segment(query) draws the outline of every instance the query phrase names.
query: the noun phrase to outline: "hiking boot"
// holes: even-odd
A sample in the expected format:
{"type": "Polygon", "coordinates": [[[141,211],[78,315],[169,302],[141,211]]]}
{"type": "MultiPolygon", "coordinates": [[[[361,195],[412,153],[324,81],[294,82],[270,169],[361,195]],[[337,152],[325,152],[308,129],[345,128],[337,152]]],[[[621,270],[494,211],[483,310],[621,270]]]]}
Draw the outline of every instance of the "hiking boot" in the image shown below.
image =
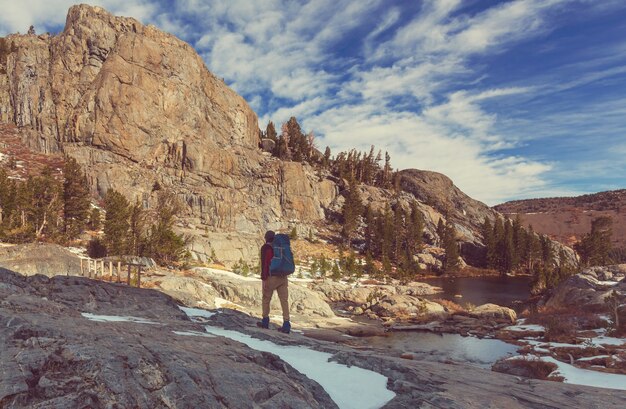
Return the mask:
{"type": "Polygon", "coordinates": [[[269,317],[263,317],[262,320],[257,322],[257,326],[261,328],[268,329],[269,327],[269,321],[270,323],[269,317]]]}
{"type": "Polygon", "coordinates": [[[286,334],[289,334],[291,329],[291,326],[289,321],[284,321],[283,326],[279,328],[278,327],[278,331],[286,334]]]}

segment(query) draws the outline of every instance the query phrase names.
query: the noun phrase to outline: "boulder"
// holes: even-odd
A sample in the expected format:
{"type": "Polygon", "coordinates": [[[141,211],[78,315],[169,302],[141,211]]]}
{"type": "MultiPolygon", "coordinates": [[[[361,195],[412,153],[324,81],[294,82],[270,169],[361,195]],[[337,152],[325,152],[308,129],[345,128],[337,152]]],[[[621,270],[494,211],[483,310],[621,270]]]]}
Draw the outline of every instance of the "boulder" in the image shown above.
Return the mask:
{"type": "Polygon", "coordinates": [[[616,290],[622,299],[626,301],[626,281],[617,282],[614,280],[599,280],[598,277],[606,278],[609,272],[612,279],[615,274],[605,267],[588,269],[565,280],[556,287],[546,302],[546,306],[556,308],[575,306],[581,308],[588,308],[601,309],[605,307],[605,300],[613,290],[616,290]]]}
{"type": "MultiPolygon", "coordinates": [[[[144,281],[153,285],[162,291],[188,305],[194,305],[204,308],[219,308],[225,300],[233,307],[260,314],[262,297],[261,280],[257,278],[245,277],[229,272],[205,268],[197,268],[183,275],[170,273],[147,277],[144,281]]],[[[326,301],[317,293],[292,281],[289,285],[289,301],[291,313],[305,316],[331,318],[336,316],[326,301]]],[[[281,315],[281,306],[276,294],[270,303],[272,314],[281,315]]]]}
{"type": "Polygon", "coordinates": [[[381,299],[377,304],[373,305],[370,309],[380,317],[403,318],[430,316],[442,316],[446,314],[443,306],[431,301],[407,295],[388,295],[381,299]]]}
{"type": "Polygon", "coordinates": [[[478,318],[494,318],[500,320],[505,320],[515,324],[517,317],[516,312],[512,309],[494,304],[489,303],[478,306],[471,310],[471,316],[478,318]]]}
{"type": "Polygon", "coordinates": [[[5,247],[0,247],[0,266],[24,275],[31,275],[40,274],[51,277],[57,275],[81,275],[80,259],[78,256],[62,246],[52,244],[34,243],[5,247]]]}

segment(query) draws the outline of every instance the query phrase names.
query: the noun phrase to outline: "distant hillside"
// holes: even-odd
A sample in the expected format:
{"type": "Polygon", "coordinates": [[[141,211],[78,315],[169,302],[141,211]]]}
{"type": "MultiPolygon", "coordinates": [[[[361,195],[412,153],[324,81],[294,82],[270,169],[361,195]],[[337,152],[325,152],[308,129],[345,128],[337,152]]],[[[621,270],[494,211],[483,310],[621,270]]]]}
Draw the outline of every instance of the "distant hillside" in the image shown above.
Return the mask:
{"type": "Polygon", "coordinates": [[[613,247],[626,247],[626,189],[623,189],[573,197],[564,197],[546,198],[512,201],[495,206],[494,209],[501,213],[512,216],[519,214],[525,225],[529,224],[537,231],[545,234],[567,245],[572,245],[580,239],[584,234],[590,232],[591,222],[594,218],[601,216],[610,216],[613,220],[613,247]]]}

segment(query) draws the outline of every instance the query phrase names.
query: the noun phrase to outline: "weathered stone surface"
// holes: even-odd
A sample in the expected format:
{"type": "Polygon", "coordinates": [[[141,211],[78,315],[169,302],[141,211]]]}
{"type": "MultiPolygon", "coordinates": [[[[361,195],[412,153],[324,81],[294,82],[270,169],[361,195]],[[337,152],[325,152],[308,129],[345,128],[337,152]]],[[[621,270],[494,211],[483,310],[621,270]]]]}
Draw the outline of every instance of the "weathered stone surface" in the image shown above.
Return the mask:
{"type": "Polygon", "coordinates": [[[50,279],[40,276],[25,278],[6,272],[0,272],[0,350],[0,403],[3,408],[72,408],[95,407],[196,408],[202,407],[253,408],[265,407],[334,408],[335,404],[320,386],[302,375],[274,355],[252,350],[239,343],[217,337],[188,336],[178,335],[172,331],[195,331],[201,334],[203,327],[188,320],[171,298],[159,292],[93,281],[75,277],[57,277],[50,279]],[[142,317],[156,324],[93,322],[81,316],[80,311],[98,314],[142,317]]]}
{"type": "Polygon", "coordinates": [[[570,277],[558,285],[546,302],[546,306],[555,308],[573,306],[583,308],[605,308],[605,300],[614,289],[622,300],[622,303],[626,302],[626,282],[623,278],[622,265],[617,266],[595,267],[585,270],[581,273],[570,277]],[[610,282],[604,282],[610,277],[610,282]],[[616,284],[617,280],[623,280],[616,284]]]}
{"type": "MultiPolygon", "coordinates": [[[[335,404],[321,387],[274,355],[253,350],[235,341],[220,337],[176,335],[173,331],[202,333],[203,325],[189,321],[170,297],[152,290],[134,288],[76,277],[21,277],[8,271],[0,271],[0,369],[0,403],[7,408],[153,407],[158,408],[336,408],[335,404]],[[81,316],[80,312],[109,315],[142,317],[157,324],[144,324],[124,322],[93,322],[81,316]]],[[[508,408],[549,407],[621,408],[626,405],[626,397],[614,391],[559,383],[525,380],[465,365],[395,358],[380,350],[359,351],[341,344],[318,341],[295,333],[285,336],[275,331],[261,330],[254,325],[256,318],[226,310],[209,319],[208,323],[242,332],[283,345],[301,345],[333,354],[333,361],[378,372],[389,378],[388,388],[397,394],[384,408],[430,408],[434,407],[467,408],[504,407],[508,408]]]]}
{"type": "Polygon", "coordinates": [[[117,189],[133,201],[138,199],[150,207],[155,201],[154,184],[173,190],[185,204],[185,221],[177,228],[194,236],[192,251],[196,258],[206,260],[214,253],[223,261],[231,263],[241,258],[254,259],[257,255],[259,242],[265,229],[286,229],[292,219],[311,224],[324,218],[323,208],[336,198],[337,190],[333,182],[318,179],[311,169],[299,163],[281,162],[263,155],[259,147],[257,117],[245,100],[208,71],[201,58],[188,44],[151,26],[144,26],[133,18],[115,17],[99,7],[81,5],[70,8],[64,31],[56,36],[11,35],[6,38],[17,47],[17,51],[7,56],[6,74],[0,74],[0,110],[7,119],[22,128],[25,140],[30,147],[46,152],[63,151],[76,159],[85,169],[95,194],[104,195],[109,188],[117,189]]]}
{"type": "MultiPolygon", "coordinates": [[[[216,299],[225,300],[239,307],[243,310],[260,316],[261,309],[262,291],[260,279],[238,276],[233,273],[210,269],[197,268],[183,276],[166,272],[145,278],[145,283],[158,289],[186,304],[206,308],[217,308],[221,302],[216,303],[216,299]]],[[[289,288],[289,296],[290,312],[295,315],[301,315],[309,317],[320,317],[331,318],[336,316],[327,302],[322,299],[318,293],[294,281],[290,281],[289,288]]],[[[270,306],[272,315],[281,315],[281,308],[277,295],[273,296],[270,306]]]]}
{"type": "Polygon", "coordinates": [[[444,309],[440,304],[427,300],[407,295],[390,295],[385,297],[369,308],[380,317],[403,318],[430,316],[444,316],[447,314],[444,309]]]}
{"type": "Polygon", "coordinates": [[[507,320],[511,322],[511,323],[515,323],[517,316],[515,311],[509,308],[493,304],[488,303],[479,306],[471,310],[471,315],[480,318],[493,318],[507,320]]]}
{"type": "Polygon", "coordinates": [[[58,245],[37,243],[4,247],[0,247],[0,267],[15,271],[25,275],[31,275],[40,274],[48,276],[63,275],[79,275],[81,271],[80,268],[80,259],[65,248],[58,245]]]}
{"type": "Polygon", "coordinates": [[[415,296],[419,296],[436,294],[440,289],[426,283],[414,282],[404,285],[378,285],[356,286],[330,280],[324,280],[310,283],[309,288],[323,294],[330,302],[338,302],[345,301],[357,304],[365,304],[373,302],[385,296],[400,294],[415,296]]]}

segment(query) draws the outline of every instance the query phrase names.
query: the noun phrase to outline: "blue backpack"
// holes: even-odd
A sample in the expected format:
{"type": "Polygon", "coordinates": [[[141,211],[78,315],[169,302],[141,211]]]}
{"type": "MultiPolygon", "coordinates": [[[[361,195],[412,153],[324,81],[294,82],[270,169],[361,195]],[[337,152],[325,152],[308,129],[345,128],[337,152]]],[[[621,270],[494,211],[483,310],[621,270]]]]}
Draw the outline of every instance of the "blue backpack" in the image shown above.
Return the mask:
{"type": "Polygon", "coordinates": [[[271,261],[269,269],[269,274],[272,276],[286,276],[295,272],[295,267],[293,255],[290,246],[290,240],[288,235],[284,234],[276,234],[272,244],[274,255],[271,261]]]}

